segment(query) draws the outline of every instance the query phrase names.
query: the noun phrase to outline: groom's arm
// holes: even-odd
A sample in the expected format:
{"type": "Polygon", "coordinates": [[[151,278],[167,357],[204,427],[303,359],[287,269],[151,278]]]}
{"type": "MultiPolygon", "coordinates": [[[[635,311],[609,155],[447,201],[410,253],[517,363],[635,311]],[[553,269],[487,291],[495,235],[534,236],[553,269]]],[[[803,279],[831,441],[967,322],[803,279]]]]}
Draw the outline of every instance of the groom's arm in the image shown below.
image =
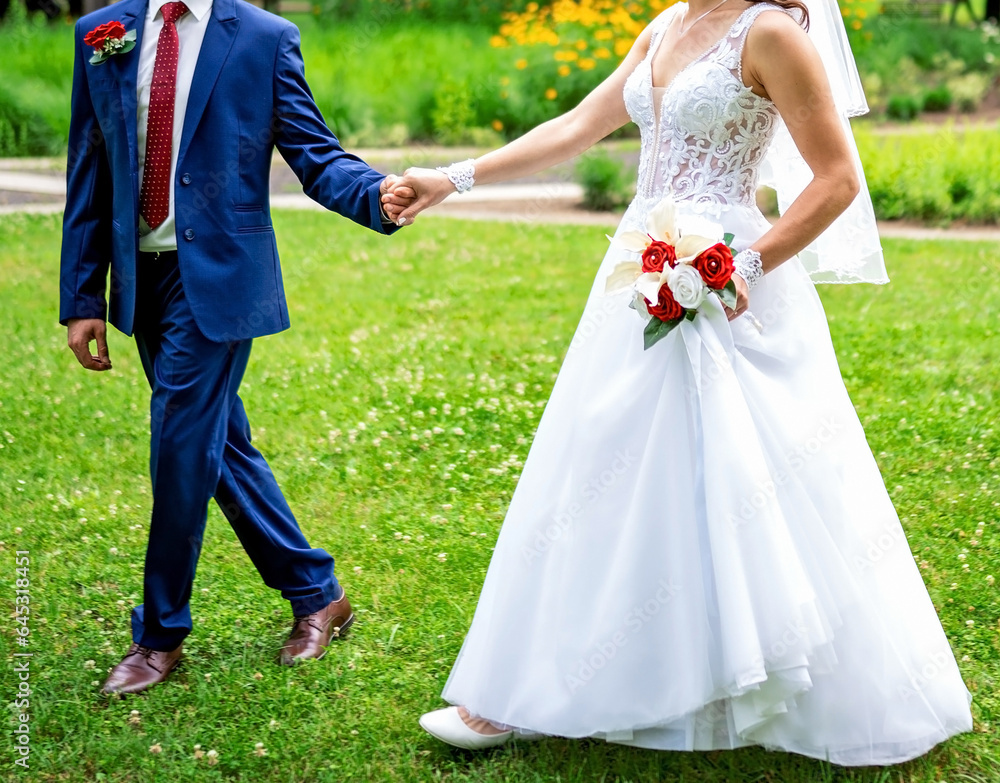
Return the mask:
{"type": "Polygon", "coordinates": [[[88,86],[81,29],[75,29],[75,52],[67,174],[67,198],[63,221],[60,285],[60,322],[65,326],[72,319],[107,319],[106,283],[111,251],[112,179],[103,135],[95,113],[88,86]]]}
{"type": "Polygon", "coordinates": [[[291,26],[284,31],[279,42],[275,66],[274,98],[276,134],[275,144],[302,184],[306,194],[321,205],[373,230],[388,234],[398,229],[382,212],[380,187],[385,177],[356,156],[344,151],[336,137],[327,126],[306,82],[298,29],[291,26]]]}

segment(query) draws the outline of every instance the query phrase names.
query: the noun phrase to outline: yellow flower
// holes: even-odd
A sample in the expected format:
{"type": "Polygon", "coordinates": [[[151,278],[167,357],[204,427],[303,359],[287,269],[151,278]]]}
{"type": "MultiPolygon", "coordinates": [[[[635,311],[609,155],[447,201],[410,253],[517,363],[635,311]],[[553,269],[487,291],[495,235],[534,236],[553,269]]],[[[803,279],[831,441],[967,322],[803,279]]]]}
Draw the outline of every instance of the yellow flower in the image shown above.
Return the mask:
{"type": "Polygon", "coordinates": [[[564,77],[569,76],[571,72],[571,68],[566,65],[561,65],[558,69],[559,76],[564,77]]]}
{"type": "Polygon", "coordinates": [[[503,123],[498,119],[494,119],[492,123],[492,128],[498,133],[502,131],[504,127],[503,123]]]}
{"type": "Polygon", "coordinates": [[[860,30],[863,26],[861,21],[857,19],[853,21],[851,25],[852,29],[856,30],[860,30]]]}
{"type": "Polygon", "coordinates": [[[867,16],[867,12],[864,8],[860,8],[856,10],[855,15],[859,18],[864,20],[867,16]]]}
{"type": "Polygon", "coordinates": [[[582,51],[587,48],[587,42],[583,39],[576,41],[575,46],[577,50],[582,51]]]}
{"type": "Polygon", "coordinates": [[[598,59],[609,59],[611,56],[611,52],[606,48],[602,47],[594,51],[594,57],[598,59]]]}
{"type": "Polygon", "coordinates": [[[558,91],[554,88],[550,88],[545,91],[545,96],[547,100],[555,100],[558,96],[558,91]]]}
{"type": "Polygon", "coordinates": [[[505,76],[503,76],[500,80],[500,84],[505,87],[510,85],[511,81],[509,77],[505,76]]]}
{"type": "Polygon", "coordinates": [[[603,41],[608,41],[613,39],[614,35],[612,31],[607,29],[602,29],[597,31],[594,36],[596,40],[603,41]]]}
{"type": "Polygon", "coordinates": [[[490,43],[491,47],[496,48],[505,48],[508,44],[507,40],[503,36],[495,35],[490,38],[490,43]]]}
{"type": "Polygon", "coordinates": [[[614,47],[615,54],[620,57],[624,57],[631,50],[631,42],[625,39],[616,40],[614,47]]]}
{"type": "Polygon", "coordinates": [[[581,70],[589,70],[593,69],[596,65],[596,61],[590,58],[584,58],[579,61],[578,65],[581,70]]]}
{"type": "Polygon", "coordinates": [[[520,70],[524,70],[528,67],[528,63],[526,59],[522,58],[515,62],[515,67],[520,70]]]}

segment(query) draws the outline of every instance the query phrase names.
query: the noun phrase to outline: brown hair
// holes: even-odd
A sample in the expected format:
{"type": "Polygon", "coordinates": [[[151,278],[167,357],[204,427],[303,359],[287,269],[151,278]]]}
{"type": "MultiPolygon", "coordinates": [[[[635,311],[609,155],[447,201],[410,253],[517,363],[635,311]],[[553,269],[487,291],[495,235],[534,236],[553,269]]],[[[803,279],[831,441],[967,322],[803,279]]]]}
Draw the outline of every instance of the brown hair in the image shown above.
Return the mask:
{"type": "Polygon", "coordinates": [[[809,12],[807,7],[802,0],[745,0],[751,4],[756,4],[762,2],[767,2],[797,13],[795,15],[799,23],[805,30],[809,30],[809,12]]]}

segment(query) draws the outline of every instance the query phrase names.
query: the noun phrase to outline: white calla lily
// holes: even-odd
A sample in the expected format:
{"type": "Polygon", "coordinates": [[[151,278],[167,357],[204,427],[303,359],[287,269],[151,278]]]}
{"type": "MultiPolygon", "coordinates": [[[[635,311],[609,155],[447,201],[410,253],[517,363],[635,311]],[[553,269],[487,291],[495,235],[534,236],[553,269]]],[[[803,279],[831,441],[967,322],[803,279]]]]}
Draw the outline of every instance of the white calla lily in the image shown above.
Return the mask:
{"type": "Polygon", "coordinates": [[[652,242],[651,238],[647,235],[637,231],[623,232],[615,241],[619,246],[631,252],[643,253],[652,242]]]}
{"type": "Polygon", "coordinates": [[[632,287],[635,281],[642,273],[641,264],[629,261],[617,264],[614,270],[607,278],[606,283],[605,294],[612,294],[632,287]]]}
{"type": "Polygon", "coordinates": [[[677,239],[676,216],[676,207],[672,199],[668,197],[660,201],[648,214],[646,225],[648,234],[655,240],[661,241],[674,245],[677,239]]]}
{"type": "MultiPolygon", "coordinates": [[[[634,281],[634,289],[648,300],[652,305],[656,305],[659,299],[659,292],[666,280],[666,275],[662,273],[651,272],[642,274],[634,281]]],[[[669,268],[667,268],[666,272],[670,272],[669,268]]]]}
{"type": "Polygon", "coordinates": [[[707,249],[719,243],[718,241],[708,237],[690,234],[680,238],[675,247],[678,263],[688,264],[695,258],[707,249]]]}

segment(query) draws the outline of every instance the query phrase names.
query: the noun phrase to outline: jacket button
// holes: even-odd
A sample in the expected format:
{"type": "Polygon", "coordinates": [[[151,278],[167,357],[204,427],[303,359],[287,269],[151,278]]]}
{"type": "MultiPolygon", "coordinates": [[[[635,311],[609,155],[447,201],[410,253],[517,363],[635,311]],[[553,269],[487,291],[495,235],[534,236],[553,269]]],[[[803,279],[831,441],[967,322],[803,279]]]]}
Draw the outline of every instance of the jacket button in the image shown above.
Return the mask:
{"type": "Polygon", "coordinates": [[[184,185],[189,185],[192,180],[190,174],[186,173],[181,176],[181,183],[184,185]]]}
{"type": "Polygon", "coordinates": [[[195,238],[195,234],[194,230],[189,228],[185,230],[183,235],[186,240],[191,241],[195,238]]]}

